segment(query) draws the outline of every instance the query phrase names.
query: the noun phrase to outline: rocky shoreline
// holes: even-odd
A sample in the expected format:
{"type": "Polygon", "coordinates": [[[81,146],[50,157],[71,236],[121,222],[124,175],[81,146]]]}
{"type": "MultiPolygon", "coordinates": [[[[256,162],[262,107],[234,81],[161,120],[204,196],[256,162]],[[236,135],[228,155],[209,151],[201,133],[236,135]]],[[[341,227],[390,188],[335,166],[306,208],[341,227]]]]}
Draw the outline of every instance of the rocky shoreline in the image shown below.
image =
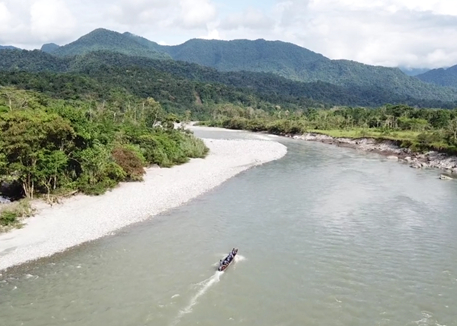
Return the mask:
{"type": "Polygon", "coordinates": [[[452,174],[457,174],[457,156],[450,156],[446,154],[433,151],[425,153],[417,153],[413,152],[409,149],[400,147],[397,141],[385,140],[379,140],[371,138],[360,138],[356,139],[348,138],[338,138],[316,133],[307,133],[302,135],[286,135],[286,137],[308,141],[316,141],[341,147],[347,147],[380,154],[386,156],[390,159],[409,164],[410,167],[418,169],[423,168],[434,168],[443,170],[447,173],[452,174]]]}

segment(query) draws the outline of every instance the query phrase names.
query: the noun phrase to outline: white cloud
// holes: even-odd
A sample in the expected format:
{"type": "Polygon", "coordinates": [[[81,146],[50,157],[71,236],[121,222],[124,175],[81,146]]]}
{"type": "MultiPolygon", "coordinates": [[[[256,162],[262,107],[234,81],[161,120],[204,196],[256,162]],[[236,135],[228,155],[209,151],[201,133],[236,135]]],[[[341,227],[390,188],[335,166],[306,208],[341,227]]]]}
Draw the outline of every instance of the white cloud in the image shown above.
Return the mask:
{"type": "Polygon", "coordinates": [[[5,3],[0,3],[0,33],[7,33],[8,31],[8,26],[11,25],[12,19],[12,15],[10,11],[8,9],[5,3]]]}
{"type": "Polygon", "coordinates": [[[294,43],[334,59],[349,59],[371,64],[394,66],[401,65],[411,67],[437,67],[457,64],[457,11],[457,0],[264,0],[256,5],[257,0],[234,1],[218,0],[66,0],[0,0],[0,44],[9,44],[25,48],[38,48],[45,42],[68,43],[97,28],[101,27],[121,32],[128,31],[152,40],[168,44],[178,44],[195,37],[215,39],[259,39],[280,40],[294,43]]]}
{"type": "Polygon", "coordinates": [[[210,22],[216,18],[217,14],[216,8],[214,4],[209,0],[180,0],[180,4],[181,14],[176,23],[185,27],[186,28],[197,28],[206,27],[210,22]]]}
{"type": "Polygon", "coordinates": [[[231,14],[229,15],[221,22],[220,27],[222,29],[229,30],[233,30],[245,28],[255,30],[269,30],[274,29],[275,21],[271,18],[264,14],[261,10],[254,8],[250,7],[243,12],[231,14]]]}
{"type": "Polygon", "coordinates": [[[65,4],[62,0],[38,0],[32,4],[30,11],[31,22],[30,20],[31,34],[34,36],[45,42],[56,41],[60,40],[72,34],[73,31],[76,25],[76,22],[72,14],[65,4]]]}
{"type": "Polygon", "coordinates": [[[451,40],[457,38],[457,1],[445,0],[376,0],[372,1],[356,0],[288,0],[279,2],[275,9],[279,19],[279,24],[275,34],[300,45],[335,59],[350,59],[370,64],[394,66],[400,65],[437,67],[444,65],[457,64],[457,58],[455,54],[457,47],[451,40]],[[437,49],[441,49],[442,55],[433,54],[437,49]]]}
{"type": "Polygon", "coordinates": [[[174,6],[172,2],[165,0],[118,0],[111,3],[108,9],[107,18],[115,21],[121,24],[131,26],[155,23],[161,22],[168,19],[170,10],[172,11],[174,6]]]}
{"type": "Polygon", "coordinates": [[[216,29],[212,29],[208,31],[207,34],[200,36],[197,38],[212,40],[217,40],[221,38],[220,35],[219,31],[216,29]]]}

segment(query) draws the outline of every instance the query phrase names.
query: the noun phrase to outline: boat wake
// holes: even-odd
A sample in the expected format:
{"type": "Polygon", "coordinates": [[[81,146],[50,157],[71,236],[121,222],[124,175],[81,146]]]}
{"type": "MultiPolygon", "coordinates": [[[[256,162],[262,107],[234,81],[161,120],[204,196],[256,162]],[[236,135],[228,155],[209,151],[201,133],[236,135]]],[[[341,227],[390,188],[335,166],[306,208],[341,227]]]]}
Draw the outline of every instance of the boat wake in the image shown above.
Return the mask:
{"type": "Polygon", "coordinates": [[[247,258],[241,255],[237,254],[235,257],[235,262],[239,262],[247,260],[245,259],[247,258]]]}
{"type": "Polygon", "coordinates": [[[199,289],[197,293],[192,297],[189,303],[184,309],[180,310],[180,312],[171,325],[172,326],[174,326],[178,324],[183,316],[192,312],[192,308],[197,304],[198,299],[208,291],[212,286],[220,281],[220,278],[223,273],[223,272],[216,271],[214,275],[213,275],[209,278],[201,282],[196,285],[199,289]]]}

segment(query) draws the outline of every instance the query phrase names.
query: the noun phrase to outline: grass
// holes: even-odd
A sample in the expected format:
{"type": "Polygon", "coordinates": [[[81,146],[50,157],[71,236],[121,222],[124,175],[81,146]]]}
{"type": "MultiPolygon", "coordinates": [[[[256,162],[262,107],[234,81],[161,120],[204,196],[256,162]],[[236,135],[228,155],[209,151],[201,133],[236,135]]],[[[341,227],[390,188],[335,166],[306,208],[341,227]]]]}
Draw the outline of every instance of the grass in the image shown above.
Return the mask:
{"type": "Polygon", "coordinates": [[[4,204],[0,205],[0,233],[5,232],[13,228],[18,228],[22,227],[22,220],[27,217],[33,216],[33,210],[29,200],[24,199],[19,201],[8,204],[4,204]]]}

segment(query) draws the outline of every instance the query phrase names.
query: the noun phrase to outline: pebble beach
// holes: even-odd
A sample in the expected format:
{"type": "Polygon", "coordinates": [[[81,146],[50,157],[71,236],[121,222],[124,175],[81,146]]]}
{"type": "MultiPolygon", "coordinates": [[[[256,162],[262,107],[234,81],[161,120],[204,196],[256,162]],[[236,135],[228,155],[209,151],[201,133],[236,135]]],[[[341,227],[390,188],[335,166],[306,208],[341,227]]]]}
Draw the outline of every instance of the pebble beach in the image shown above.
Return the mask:
{"type": "Polygon", "coordinates": [[[143,182],[124,183],[101,196],[76,195],[54,206],[40,205],[35,215],[26,220],[23,228],[0,235],[0,271],[16,265],[58,253],[77,245],[109,235],[125,226],[142,221],[179,206],[213,189],[227,180],[248,169],[283,157],[287,152],[286,146],[273,141],[251,140],[227,140],[203,139],[210,151],[205,159],[192,159],[188,163],[170,168],[147,168],[143,182]]]}

